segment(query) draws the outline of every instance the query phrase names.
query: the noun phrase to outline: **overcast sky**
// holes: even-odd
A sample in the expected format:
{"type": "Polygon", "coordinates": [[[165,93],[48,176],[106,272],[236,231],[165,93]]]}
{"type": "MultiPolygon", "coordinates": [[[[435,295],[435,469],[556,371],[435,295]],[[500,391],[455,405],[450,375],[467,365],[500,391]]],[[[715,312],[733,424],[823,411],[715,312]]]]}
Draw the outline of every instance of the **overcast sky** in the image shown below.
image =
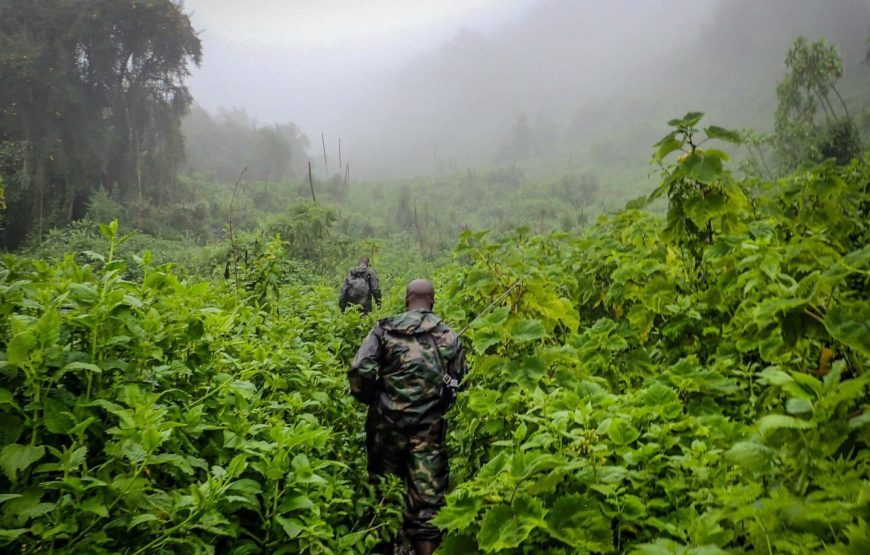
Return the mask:
{"type": "Polygon", "coordinates": [[[204,60],[201,68],[195,69],[190,84],[195,99],[206,108],[241,107],[263,122],[294,121],[310,132],[329,130],[348,96],[358,97],[372,88],[372,81],[429,50],[436,49],[465,27],[487,34],[519,19],[536,0],[249,0],[185,0],[185,6],[204,43],[204,60]]]}

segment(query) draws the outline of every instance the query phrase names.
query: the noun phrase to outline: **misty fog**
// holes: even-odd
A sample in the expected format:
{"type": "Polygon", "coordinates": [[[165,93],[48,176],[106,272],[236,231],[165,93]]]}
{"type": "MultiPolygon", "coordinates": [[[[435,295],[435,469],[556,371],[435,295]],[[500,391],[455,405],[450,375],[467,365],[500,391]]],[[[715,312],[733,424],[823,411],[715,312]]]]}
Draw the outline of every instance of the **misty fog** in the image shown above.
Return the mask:
{"type": "MultiPolygon", "coordinates": [[[[213,113],[220,108],[239,108],[262,124],[294,122],[310,140],[309,154],[315,164],[322,164],[321,133],[326,136],[328,156],[336,157],[339,137],[356,179],[389,178],[515,164],[544,175],[554,163],[582,168],[636,169],[632,175],[643,178],[650,145],[660,136],[665,121],[688,109],[705,111],[723,125],[771,128],[777,81],[781,78],[784,54],[794,37],[825,38],[840,46],[851,91],[870,86],[870,73],[861,70],[870,4],[864,0],[813,1],[703,0],[691,3],[663,0],[479,2],[447,14],[428,14],[424,3],[406,26],[400,20],[368,34],[353,32],[371,21],[390,23],[395,3],[382,2],[348,13],[340,2],[325,3],[317,14],[330,23],[309,32],[317,37],[295,37],[293,3],[263,2],[229,4],[190,0],[185,3],[204,42],[205,58],[190,82],[196,102],[213,113]],[[528,151],[516,152],[511,145],[514,127],[523,119],[533,139],[528,151]]],[[[304,156],[293,163],[301,173],[304,156]]]]}

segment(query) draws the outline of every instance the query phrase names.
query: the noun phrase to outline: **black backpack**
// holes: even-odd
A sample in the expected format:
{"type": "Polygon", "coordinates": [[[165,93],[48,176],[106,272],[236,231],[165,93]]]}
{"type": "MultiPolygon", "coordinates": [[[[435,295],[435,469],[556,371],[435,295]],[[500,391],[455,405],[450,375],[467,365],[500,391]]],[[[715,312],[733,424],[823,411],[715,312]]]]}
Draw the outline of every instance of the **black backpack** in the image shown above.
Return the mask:
{"type": "Polygon", "coordinates": [[[371,293],[371,287],[367,270],[363,268],[356,268],[352,270],[347,278],[347,291],[346,298],[349,303],[360,305],[368,304],[371,293]]]}

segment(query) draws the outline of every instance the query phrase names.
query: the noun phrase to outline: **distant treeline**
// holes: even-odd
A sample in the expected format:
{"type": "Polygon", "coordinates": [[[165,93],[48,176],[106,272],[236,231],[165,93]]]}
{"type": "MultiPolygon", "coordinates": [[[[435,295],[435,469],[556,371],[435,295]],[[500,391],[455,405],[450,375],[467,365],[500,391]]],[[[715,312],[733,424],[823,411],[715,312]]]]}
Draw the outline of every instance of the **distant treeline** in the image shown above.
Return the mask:
{"type": "Polygon", "coordinates": [[[286,181],[299,176],[307,159],[306,150],[310,141],[294,123],[266,126],[261,126],[242,109],[220,110],[215,117],[199,106],[194,106],[182,125],[187,156],[186,171],[209,177],[221,183],[232,183],[238,178],[242,169],[247,168],[246,176],[248,180],[265,182],[286,181]]]}
{"type": "Polygon", "coordinates": [[[21,243],[30,233],[52,225],[64,224],[84,215],[90,195],[101,187],[115,199],[136,206],[169,204],[184,155],[181,120],[193,101],[184,82],[191,64],[200,64],[202,45],[180,3],[172,0],[42,0],[38,2],[0,0],[0,118],[0,179],[5,184],[7,205],[0,244],[7,248],[21,243]]]}

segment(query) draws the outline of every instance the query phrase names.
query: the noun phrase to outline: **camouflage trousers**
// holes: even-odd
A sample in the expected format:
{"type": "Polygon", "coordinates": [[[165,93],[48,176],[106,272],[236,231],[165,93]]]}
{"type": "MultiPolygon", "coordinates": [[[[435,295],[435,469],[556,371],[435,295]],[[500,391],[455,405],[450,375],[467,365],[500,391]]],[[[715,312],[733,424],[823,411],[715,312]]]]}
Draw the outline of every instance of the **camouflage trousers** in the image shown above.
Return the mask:
{"type": "Polygon", "coordinates": [[[445,443],[446,423],[441,419],[418,430],[406,431],[399,430],[387,419],[372,408],[369,413],[366,425],[366,436],[369,478],[374,483],[378,483],[382,475],[393,474],[399,476],[405,485],[404,532],[411,541],[422,540],[438,541],[441,536],[440,531],[430,522],[443,505],[449,479],[448,456],[445,443]]]}

